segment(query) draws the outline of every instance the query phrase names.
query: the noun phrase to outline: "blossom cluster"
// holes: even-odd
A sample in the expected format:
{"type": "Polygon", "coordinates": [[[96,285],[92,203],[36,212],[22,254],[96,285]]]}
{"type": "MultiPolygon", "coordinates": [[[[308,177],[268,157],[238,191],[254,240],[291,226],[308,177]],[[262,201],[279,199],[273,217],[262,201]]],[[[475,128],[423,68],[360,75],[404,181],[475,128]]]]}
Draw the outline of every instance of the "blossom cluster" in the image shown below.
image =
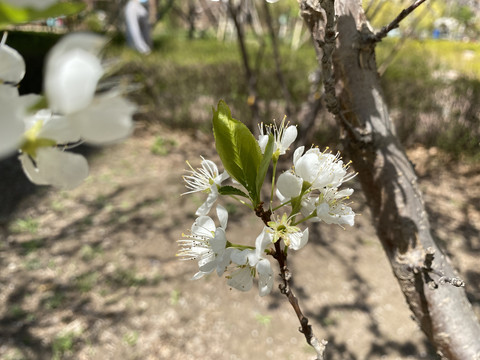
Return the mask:
{"type": "Polygon", "coordinates": [[[25,173],[32,182],[39,185],[51,185],[64,189],[70,189],[79,185],[88,175],[88,163],[83,156],[65,150],[84,142],[92,144],[105,144],[125,138],[130,134],[133,128],[132,116],[136,107],[125,99],[115,89],[97,96],[96,91],[97,85],[105,71],[99,56],[105,42],[104,37],[88,33],[74,33],[63,37],[50,51],[47,58],[44,75],[44,96],[29,94],[20,96],[17,86],[25,75],[25,62],[21,55],[14,49],[6,45],[6,34],[0,44],[0,129],[0,159],[16,152],[20,153],[19,158],[25,173]]]}
{"type": "MultiPolygon", "coordinates": [[[[220,226],[216,227],[214,220],[208,215],[221,193],[228,194],[238,201],[238,195],[247,194],[237,188],[240,184],[234,180],[232,186],[222,184],[232,177],[226,170],[221,173],[215,163],[202,157],[200,168],[195,169],[189,164],[190,168],[184,178],[188,190],[185,194],[199,192],[207,194],[206,200],[196,211],[197,218],[192,226],[189,234],[183,234],[182,239],[178,241],[180,249],[177,255],[186,260],[198,260],[199,271],[192,278],[198,279],[215,271],[220,276],[226,273],[227,285],[242,291],[249,291],[252,287],[254,278],[258,276],[258,284],[260,297],[269,294],[273,287],[274,279],[272,267],[269,259],[275,251],[275,244],[281,240],[285,249],[300,250],[307,244],[309,235],[308,226],[303,231],[299,225],[304,226],[308,221],[353,226],[355,214],[348,200],[354,189],[340,189],[343,183],[352,179],[356,174],[349,171],[349,163],[344,164],[339,155],[313,147],[307,150],[302,146],[293,152],[293,166],[288,171],[282,172],[275,184],[275,171],[277,162],[280,156],[285,155],[297,137],[297,130],[295,126],[286,124],[285,119],[278,125],[265,126],[260,123],[260,135],[256,141],[262,155],[266,156],[270,144],[268,155],[273,163],[272,194],[275,198],[270,200],[270,220],[264,222],[264,226],[253,245],[234,244],[227,241],[226,230],[228,215],[226,209],[220,205],[215,206],[220,226]],[[275,201],[279,202],[277,206],[272,205],[275,201]]],[[[257,210],[254,203],[251,209],[257,210]]]]}

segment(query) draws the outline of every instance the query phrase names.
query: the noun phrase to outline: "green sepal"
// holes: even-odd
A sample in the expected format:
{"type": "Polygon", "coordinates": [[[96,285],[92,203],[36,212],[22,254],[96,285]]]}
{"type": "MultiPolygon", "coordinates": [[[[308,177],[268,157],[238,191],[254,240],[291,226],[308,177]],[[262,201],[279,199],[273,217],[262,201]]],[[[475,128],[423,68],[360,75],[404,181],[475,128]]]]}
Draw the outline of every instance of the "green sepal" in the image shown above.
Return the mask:
{"type": "Polygon", "coordinates": [[[77,2],[68,2],[56,3],[47,8],[42,10],[38,10],[28,7],[20,7],[1,2],[0,3],[0,26],[3,26],[11,24],[16,24],[32,22],[32,21],[63,16],[67,16],[76,14],[82,11],[86,8],[86,4],[77,2]]]}
{"type": "Polygon", "coordinates": [[[218,104],[217,110],[213,109],[213,130],[215,138],[216,149],[226,171],[246,189],[252,202],[256,206],[259,202],[259,197],[256,185],[257,174],[262,158],[261,150],[255,138],[248,128],[241,122],[232,118],[230,109],[225,102],[221,100],[218,104]]]}
{"type": "Polygon", "coordinates": [[[269,134],[268,141],[257,173],[256,184],[256,188],[257,194],[260,194],[261,189],[265,179],[265,177],[272,159],[274,147],[274,138],[273,134],[269,134]]]}
{"type": "Polygon", "coordinates": [[[219,194],[224,195],[234,195],[241,196],[247,198],[249,198],[249,196],[245,193],[239,189],[232,186],[226,185],[228,186],[222,186],[219,188],[218,189],[219,194]]]}

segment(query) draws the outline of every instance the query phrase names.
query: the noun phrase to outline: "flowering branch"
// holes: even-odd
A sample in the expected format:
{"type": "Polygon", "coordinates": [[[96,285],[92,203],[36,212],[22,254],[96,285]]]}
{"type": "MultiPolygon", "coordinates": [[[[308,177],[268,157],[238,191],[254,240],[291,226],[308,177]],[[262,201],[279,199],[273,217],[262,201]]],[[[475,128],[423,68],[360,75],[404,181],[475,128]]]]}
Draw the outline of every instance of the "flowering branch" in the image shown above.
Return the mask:
{"type": "Polygon", "coordinates": [[[314,348],[317,354],[317,360],[324,360],[325,340],[319,341],[314,334],[308,318],[304,316],[297,299],[290,286],[292,275],[287,265],[287,254],[289,249],[297,251],[307,245],[309,233],[308,227],[302,231],[298,225],[304,225],[306,221],[353,226],[355,214],[347,202],[354,189],[338,189],[343,183],[353,178],[357,174],[348,172],[350,163],[344,164],[339,155],[313,148],[306,150],[302,145],[293,152],[293,167],[276,178],[276,165],[280,156],[284,155],[297,137],[297,129],[283,120],[279,125],[259,126],[260,134],[257,140],[244,124],[232,118],[230,108],[221,100],[213,113],[213,127],[216,147],[225,170],[221,175],[218,168],[212,161],[202,158],[202,167],[195,170],[191,167],[184,179],[189,193],[198,192],[208,193],[207,198],[196,212],[197,217],[191,229],[191,234],[182,235],[183,239],[179,240],[180,250],[177,255],[184,259],[198,259],[199,270],[192,279],[198,279],[216,270],[219,276],[225,273],[228,285],[241,291],[249,291],[253,285],[253,278],[258,276],[259,296],[266,296],[273,289],[274,275],[268,255],[272,256],[279,264],[281,280],[280,290],[288,299],[300,322],[300,330],[304,335],[308,344],[314,348]],[[216,208],[220,227],[207,215],[220,195],[241,196],[250,200],[251,204],[247,204],[263,222],[264,228],[255,241],[255,247],[230,243],[226,238],[227,210],[218,204],[216,208]],[[269,205],[265,210],[261,191],[270,164],[273,168],[269,205]],[[234,186],[222,184],[229,178],[235,179],[234,186]],[[281,204],[274,206],[273,201],[281,204]]]}

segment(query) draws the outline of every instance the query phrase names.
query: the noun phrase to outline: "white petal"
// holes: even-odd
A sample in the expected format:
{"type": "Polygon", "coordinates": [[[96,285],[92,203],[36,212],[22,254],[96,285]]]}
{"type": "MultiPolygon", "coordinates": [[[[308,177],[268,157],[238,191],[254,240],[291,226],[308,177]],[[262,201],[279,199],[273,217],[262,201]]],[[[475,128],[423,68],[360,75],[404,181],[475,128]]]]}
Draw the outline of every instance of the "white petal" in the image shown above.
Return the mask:
{"type": "Polygon", "coordinates": [[[97,83],[103,74],[103,69],[99,59],[91,53],[81,49],[74,49],[55,57],[49,57],[45,78],[45,93],[47,97],[50,108],[55,112],[59,112],[63,114],[70,114],[85,108],[91,103],[95,93],[97,83]]]}
{"type": "Polygon", "coordinates": [[[197,218],[192,226],[191,231],[193,235],[198,236],[210,238],[213,238],[213,235],[215,231],[215,224],[213,220],[209,217],[207,216],[201,216],[197,218]]]}
{"type": "Polygon", "coordinates": [[[227,248],[221,256],[219,257],[217,265],[217,272],[218,276],[221,276],[226,270],[228,266],[231,262],[231,255],[234,249],[232,248],[227,248]]]}
{"type": "Polygon", "coordinates": [[[283,172],[279,177],[277,183],[277,188],[285,198],[294,198],[300,195],[303,183],[303,179],[295,175],[290,172],[283,172]]]}
{"type": "Polygon", "coordinates": [[[335,199],[336,197],[337,199],[347,197],[353,194],[354,190],[350,188],[349,188],[338,191],[335,195],[335,199]]]}
{"type": "Polygon", "coordinates": [[[217,205],[216,209],[218,218],[222,229],[226,230],[228,219],[228,211],[222,206],[221,205],[217,205]]]}
{"type": "Polygon", "coordinates": [[[258,258],[262,258],[265,254],[266,249],[272,242],[273,237],[271,233],[268,231],[268,227],[264,227],[261,232],[257,237],[255,243],[256,251],[258,258]]]}
{"type": "Polygon", "coordinates": [[[352,226],[354,225],[354,220],[355,214],[351,208],[347,206],[344,206],[340,215],[340,218],[338,224],[343,225],[341,224],[352,226]]]}
{"type": "Polygon", "coordinates": [[[216,189],[216,187],[215,186],[212,190],[208,195],[206,200],[197,210],[195,214],[196,216],[206,215],[210,212],[211,208],[217,199],[218,197],[218,193],[216,189]]]}
{"type": "Polygon", "coordinates": [[[37,150],[36,163],[36,168],[30,159],[26,154],[22,154],[20,158],[25,172],[31,181],[40,185],[50,185],[64,189],[72,189],[81,184],[84,179],[88,176],[88,164],[85,158],[81,155],[68,152],[64,152],[55,148],[41,148],[37,150]]]}
{"type": "Polygon", "coordinates": [[[4,44],[0,46],[0,82],[10,82],[14,84],[18,84],[25,75],[25,63],[23,57],[14,49],[4,44]]]}
{"type": "Polygon", "coordinates": [[[281,143],[281,148],[282,146],[281,152],[284,153],[295,140],[297,136],[297,130],[296,126],[288,126],[284,133],[283,136],[281,143]]]}
{"type": "Polygon", "coordinates": [[[329,207],[328,203],[322,202],[322,203],[318,205],[316,209],[317,211],[317,216],[321,218],[322,220],[325,218],[327,218],[330,210],[330,205],[329,207]]]}
{"type": "Polygon", "coordinates": [[[269,139],[268,135],[259,135],[258,142],[259,146],[261,150],[261,153],[264,154],[266,146],[268,142],[268,138],[269,139]]]}
{"type": "Polygon", "coordinates": [[[202,258],[199,262],[199,270],[202,272],[207,274],[213,272],[215,269],[217,265],[214,254],[210,254],[212,255],[206,258],[202,258]]]}
{"type": "Polygon", "coordinates": [[[0,85],[0,159],[5,156],[7,156],[16,150],[20,144],[22,135],[25,129],[22,120],[19,107],[20,106],[18,92],[9,86],[4,85],[0,85]]]}
{"type": "Polygon", "coordinates": [[[274,281],[273,271],[270,262],[266,259],[261,259],[256,266],[259,279],[259,295],[264,296],[270,293],[272,289],[274,281]]]}
{"type": "Polygon", "coordinates": [[[290,237],[290,248],[294,250],[299,250],[305,246],[308,241],[309,236],[309,232],[307,227],[302,233],[297,233],[290,237]]]}
{"type": "Polygon", "coordinates": [[[320,164],[318,160],[318,156],[313,153],[307,153],[300,158],[299,158],[295,165],[295,173],[299,176],[305,181],[310,182],[308,183],[313,183],[318,176],[320,168],[320,164]]]}
{"type": "Polygon", "coordinates": [[[318,199],[318,197],[306,197],[308,198],[303,198],[301,204],[302,205],[301,212],[304,217],[306,217],[308,216],[315,210],[316,206],[315,204],[318,199]]]}
{"type": "Polygon", "coordinates": [[[215,234],[214,238],[210,241],[211,247],[213,251],[216,255],[222,255],[225,250],[226,245],[227,241],[226,239],[225,230],[221,228],[217,228],[215,232],[215,234]]]}
{"type": "Polygon", "coordinates": [[[73,128],[68,120],[64,116],[53,115],[49,109],[42,109],[28,119],[27,122],[32,125],[38,121],[43,121],[43,125],[37,137],[55,140],[59,144],[64,144],[76,142],[80,140],[80,134],[73,128]]]}
{"type": "Polygon", "coordinates": [[[56,61],[63,55],[73,50],[79,49],[90,53],[93,55],[98,56],[100,52],[107,42],[106,38],[97,34],[86,32],[75,32],[64,36],[58,41],[48,54],[47,62],[47,66],[51,65],[54,66],[56,61]]]}
{"type": "Polygon", "coordinates": [[[252,288],[253,280],[250,267],[248,266],[237,270],[233,272],[227,282],[228,285],[241,291],[248,291],[252,288]]]}
{"type": "Polygon", "coordinates": [[[242,250],[236,249],[235,248],[232,252],[230,257],[232,261],[233,262],[238,265],[246,265],[248,261],[248,257],[253,253],[253,250],[249,249],[242,250]]]}
{"type": "Polygon", "coordinates": [[[192,280],[197,280],[201,278],[205,275],[206,275],[208,274],[202,271],[200,271],[196,273],[191,279],[192,280]]]}
{"type": "Polygon", "coordinates": [[[282,194],[278,189],[278,187],[275,192],[276,195],[278,199],[281,203],[285,202],[287,199],[286,197],[282,195],[282,194]]]}
{"type": "Polygon", "coordinates": [[[136,109],[134,105],[120,96],[115,95],[109,96],[98,97],[94,99],[90,105],[80,111],[70,115],[69,118],[74,128],[80,133],[82,138],[87,142],[93,144],[102,144],[117,141],[126,138],[132,133],[134,126],[132,116],[136,109]]]}
{"type": "Polygon", "coordinates": [[[230,177],[230,176],[226,171],[224,172],[214,179],[214,181],[217,185],[221,185],[222,182],[230,177]]]}
{"type": "Polygon", "coordinates": [[[304,146],[300,146],[302,147],[297,148],[294,153],[293,158],[293,162],[295,166],[298,160],[302,155],[304,151],[305,147],[304,146]]]}

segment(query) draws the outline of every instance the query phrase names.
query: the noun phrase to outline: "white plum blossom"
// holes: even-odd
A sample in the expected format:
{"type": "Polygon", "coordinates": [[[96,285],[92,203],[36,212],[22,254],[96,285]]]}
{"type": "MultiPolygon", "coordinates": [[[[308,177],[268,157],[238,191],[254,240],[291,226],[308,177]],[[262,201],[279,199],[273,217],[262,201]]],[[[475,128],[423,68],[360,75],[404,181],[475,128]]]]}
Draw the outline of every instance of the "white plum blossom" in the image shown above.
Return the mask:
{"type": "Polygon", "coordinates": [[[285,154],[289,147],[295,140],[297,136],[297,130],[296,126],[292,125],[288,126],[285,122],[285,117],[279,127],[275,124],[266,126],[264,132],[264,125],[262,122],[259,126],[260,135],[259,136],[258,141],[262,154],[265,152],[265,149],[268,142],[269,135],[273,133],[274,139],[274,144],[273,157],[277,158],[281,155],[285,154]]]}
{"type": "Polygon", "coordinates": [[[226,249],[227,243],[225,232],[228,220],[228,212],[221,205],[217,205],[217,215],[221,225],[216,228],[214,220],[207,216],[201,216],[196,219],[191,229],[191,234],[187,235],[183,233],[183,239],[178,240],[180,249],[177,255],[186,260],[198,259],[199,271],[194,275],[192,279],[198,279],[212,272],[216,269],[219,276],[225,271],[230,262],[230,253],[232,249],[226,249]]]}
{"type": "Polygon", "coordinates": [[[318,210],[318,214],[323,214],[321,218],[319,215],[311,219],[315,221],[323,220],[328,223],[332,223],[353,225],[353,220],[354,214],[351,208],[343,203],[354,190],[348,189],[339,191],[338,189],[343,183],[352,179],[357,174],[348,172],[349,164],[344,164],[339,154],[335,155],[326,152],[322,152],[317,148],[313,148],[304,153],[304,147],[302,146],[295,151],[293,157],[294,168],[282,174],[278,177],[276,195],[283,204],[303,194],[300,200],[301,208],[299,209],[303,216],[307,217],[317,209],[317,205],[324,203],[318,210]]]}
{"type": "Polygon", "coordinates": [[[348,173],[349,164],[344,164],[340,157],[339,152],[335,155],[326,152],[322,152],[317,148],[312,148],[308,150],[303,154],[304,150],[303,146],[295,150],[293,157],[294,173],[307,183],[312,190],[322,189],[326,187],[339,187],[343,183],[353,178],[357,174],[353,173],[348,173]]]}
{"type": "Polygon", "coordinates": [[[183,194],[187,194],[197,192],[203,192],[208,194],[207,198],[203,204],[198,208],[195,214],[198,216],[207,215],[218,197],[218,189],[223,181],[229,178],[229,175],[226,171],[220,174],[218,168],[214,162],[210,160],[206,160],[202,156],[201,167],[194,170],[191,165],[187,162],[191,170],[188,170],[189,174],[182,177],[186,183],[186,187],[190,190],[183,194]]]}
{"type": "Polygon", "coordinates": [[[249,291],[252,287],[254,278],[257,273],[258,279],[259,295],[264,296],[270,293],[273,287],[274,279],[273,271],[269,260],[265,258],[265,251],[268,246],[272,244],[272,235],[267,231],[267,227],[264,228],[256,240],[255,246],[255,250],[251,249],[243,249],[245,250],[234,249],[230,256],[233,263],[237,265],[236,267],[227,278],[227,284],[232,287],[241,291],[249,291]]]}
{"type": "Polygon", "coordinates": [[[285,212],[281,217],[279,215],[276,220],[268,222],[268,226],[265,231],[270,234],[271,234],[273,243],[277,242],[279,239],[283,239],[285,245],[294,250],[299,250],[305,246],[308,241],[309,234],[308,227],[302,232],[298,226],[291,225],[292,217],[289,218],[285,212]]]}
{"type": "Polygon", "coordinates": [[[307,216],[315,210],[315,216],[310,219],[312,221],[322,221],[328,224],[346,225],[353,226],[355,214],[349,205],[345,203],[353,192],[353,189],[348,188],[338,191],[338,188],[327,188],[320,191],[320,195],[317,197],[309,197],[302,202],[302,215],[307,216]]]}

